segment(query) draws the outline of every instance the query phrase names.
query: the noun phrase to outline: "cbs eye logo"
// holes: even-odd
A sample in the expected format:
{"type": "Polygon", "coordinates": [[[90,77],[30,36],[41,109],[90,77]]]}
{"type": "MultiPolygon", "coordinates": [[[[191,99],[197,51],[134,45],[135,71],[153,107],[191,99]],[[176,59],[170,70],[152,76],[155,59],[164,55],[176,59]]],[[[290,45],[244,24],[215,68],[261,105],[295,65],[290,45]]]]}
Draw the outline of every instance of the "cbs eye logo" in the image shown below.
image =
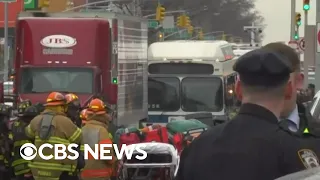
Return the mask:
{"type": "Polygon", "coordinates": [[[21,157],[25,160],[32,160],[36,157],[37,153],[37,149],[35,145],[30,143],[25,143],[27,144],[22,145],[20,149],[20,153],[21,157]]]}

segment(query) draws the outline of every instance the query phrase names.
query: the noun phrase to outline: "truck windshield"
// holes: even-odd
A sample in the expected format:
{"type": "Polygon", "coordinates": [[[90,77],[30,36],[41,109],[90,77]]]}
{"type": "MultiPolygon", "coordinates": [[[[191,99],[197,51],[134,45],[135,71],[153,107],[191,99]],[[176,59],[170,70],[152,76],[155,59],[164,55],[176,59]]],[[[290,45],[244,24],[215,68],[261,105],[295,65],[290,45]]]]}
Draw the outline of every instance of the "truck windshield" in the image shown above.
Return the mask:
{"type": "Polygon", "coordinates": [[[222,80],[217,77],[187,77],[182,80],[181,85],[181,107],[183,111],[190,112],[196,112],[200,111],[215,112],[221,111],[223,108],[223,93],[222,80]]]}
{"type": "Polygon", "coordinates": [[[180,100],[179,96],[180,82],[178,78],[172,77],[149,77],[148,82],[148,100],[149,110],[152,111],[175,111],[179,110],[180,106],[180,100]]]}
{"type": "Polygon", "coordinates": [[[45,93],[54,91],[65,92],[80,93],[89,94],[93,93],[93,70],[89,68],[60,68],[57,67],[53,68],[22,68],[21,77],[21,83],[20,92],[25,94],[30,93],[45,93]]]}

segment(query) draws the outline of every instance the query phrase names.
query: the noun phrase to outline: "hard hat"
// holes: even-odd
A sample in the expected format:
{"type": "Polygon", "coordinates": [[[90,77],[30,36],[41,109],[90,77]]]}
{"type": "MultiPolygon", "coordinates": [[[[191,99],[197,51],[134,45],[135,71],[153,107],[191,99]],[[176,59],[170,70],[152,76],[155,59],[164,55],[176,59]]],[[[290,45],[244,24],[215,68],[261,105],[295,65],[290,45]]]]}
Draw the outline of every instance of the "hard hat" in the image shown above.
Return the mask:
{"type": "Polygon", "coordinates": [[[64,96],[61,93],[57,92],[53,92],[49,94],[47,98],[45,106],[51,106],[64,105],[66,104],[66,100],[64,96]]]}
{"type": "Polygon", "coordinates": [[[37,116],[39,113],[38,108],[34,105],[32,106],[30,106],[25,109],[23,116],[28,116],[31,117],[29,116],[33,117],[37,116]]]}
{"type": "Polygon", "coordinates": [[[83,120],[87,120],[87,109],[85,109],[81,111],[80,114],[80,118],[83,120]]]}
{"type": "Polygon", "coordinates": [[[78,96],[72,93],[67,94],[65,95],[66,103],[68,104],[74,101],[79,100],[78,96]]]}
{"type": "Polygon", "coordinates": [[[106,112],[105,106],[104,102],[99,99],[95,99],[91,100],[91,101],[88,106],[87,113],[90,114],[105,114],[106,112]]]}
{"type": "Polygon", "coordinates": [[[28,102],[30,101],[22,101],[22,102],[18,104],[18,109],[17,107],[18,112],[18,116],[23,116],[26,110],[29,106],[30,106],[32,105],[28,102]]]}

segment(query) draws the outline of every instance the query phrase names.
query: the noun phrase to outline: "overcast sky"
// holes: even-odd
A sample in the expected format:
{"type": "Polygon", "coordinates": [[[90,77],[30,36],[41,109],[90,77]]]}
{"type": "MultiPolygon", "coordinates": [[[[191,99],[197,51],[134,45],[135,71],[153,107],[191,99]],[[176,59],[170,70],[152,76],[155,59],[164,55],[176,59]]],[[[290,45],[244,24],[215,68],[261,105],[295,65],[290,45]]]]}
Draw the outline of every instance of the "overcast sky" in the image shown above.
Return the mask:
{"type": "MultiPolygon", "coordinates": [[[[276,41],[285,41],[287,42],[290,38],[290,14],[291,0],[257,0],[256,5],[257,8],[262,14],[265,18],[265,23],[267,26],[264,32],[265,36],[263,44],[276,41]]],[[[308,20],[310,25],[315,25],[315,8],[316,0],[310,0],[310,4],[311,8],[309,12],[309,16],[308,20]]],[[[303,0],[296,0],[296,12],[301,12],[302,16],[302,23],[304,22],[303,11],[302,6],[303,0]]],[[[302,37],[304,33],[303,27],[300,27],[299,32],[300,30],[300,36],[302,37]]]]}

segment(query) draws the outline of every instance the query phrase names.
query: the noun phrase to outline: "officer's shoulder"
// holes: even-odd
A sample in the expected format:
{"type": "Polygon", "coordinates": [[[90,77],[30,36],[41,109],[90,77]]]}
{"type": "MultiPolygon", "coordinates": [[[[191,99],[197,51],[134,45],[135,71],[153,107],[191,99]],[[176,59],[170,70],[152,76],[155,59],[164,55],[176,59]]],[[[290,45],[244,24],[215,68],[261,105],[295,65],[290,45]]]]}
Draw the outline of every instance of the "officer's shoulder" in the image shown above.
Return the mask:
{"type": "Polygon", "coordinates": [[[220,136],[220,135],[223,130],[229,123],[230,122],[226,122],[222,124],[220,124],[211,128],[203,133],[192,142],[191,144],[196,144],[200,145],[201,144],[205,144],[211,141],[213,141],[220,136]]]}

